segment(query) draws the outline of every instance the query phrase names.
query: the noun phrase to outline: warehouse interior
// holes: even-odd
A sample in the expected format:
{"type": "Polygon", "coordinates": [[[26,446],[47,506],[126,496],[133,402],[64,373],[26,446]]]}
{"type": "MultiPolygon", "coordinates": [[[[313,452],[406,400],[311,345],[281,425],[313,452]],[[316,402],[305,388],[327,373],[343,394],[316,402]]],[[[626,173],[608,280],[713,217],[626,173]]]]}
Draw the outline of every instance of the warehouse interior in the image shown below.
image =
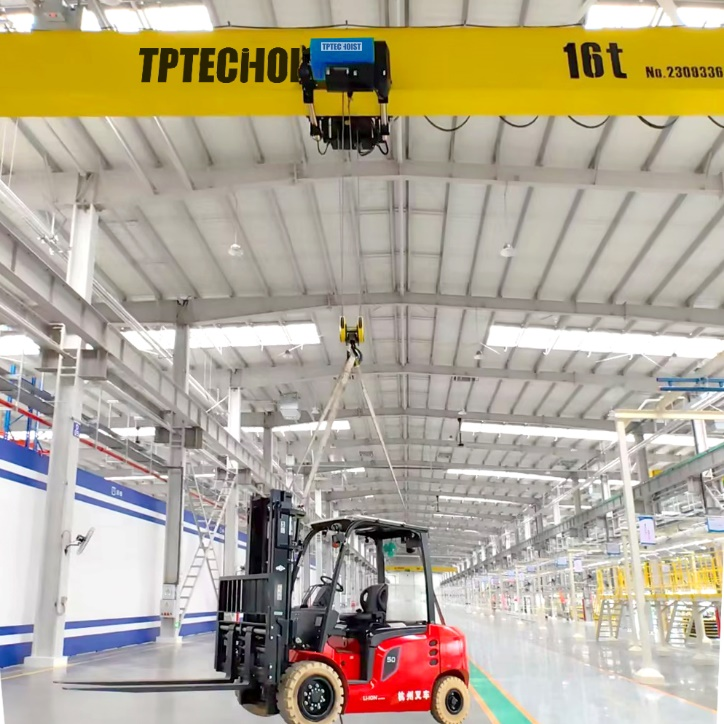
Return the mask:
{"type": "Polygon", "coordinates": [[[724,514],[724,108],[724,0],[4,0],[0,5],[0,96],[5,104],[0,126],[0,509],[0,722],[184,724],[204,718],[222,724],[280,715],[287,724],[341,721],[413,723],[434,716],[441,724],[724,723],[721,629],[724,514]],[[332,93],[340,60],[312,83],[323,136],[307,98],[306,57],[297,36],[311,39],[311,71],[322,53],[372,48],[377,75],[381,39],[389,42],[384,92],[332,93]],[[486,40],[520,59],[454,68],[458,58],[484,57],[486,40]],[[259,683],[248,652],[273,660],[282,683],[259,683]],[[557,81],[536,51],[548,42],[570,78],[557,81]],[[112,84],[132,45],[135,85],[112,84]],[[511,91],[498,83],[527,69],[537,78],[511,91]],[[203,51],[247,43],[264,54],[203,51]],[[182,55],[162,44],[201,46],[182,55]],[[415,77],[416,54],[432,73],[415,77]],[[351,123],[372,108],[372,126],[351,123]],[[254,642],[260,626],[267,626],[265,646],[254,642]]]}

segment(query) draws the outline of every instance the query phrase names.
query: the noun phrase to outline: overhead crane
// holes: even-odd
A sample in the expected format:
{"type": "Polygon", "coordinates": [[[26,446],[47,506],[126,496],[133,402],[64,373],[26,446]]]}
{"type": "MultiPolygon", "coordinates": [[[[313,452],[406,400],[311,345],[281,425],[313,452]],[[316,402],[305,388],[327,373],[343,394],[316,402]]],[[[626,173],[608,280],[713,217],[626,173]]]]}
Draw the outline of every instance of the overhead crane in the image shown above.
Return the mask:
{"type": "MultiPolygon", "coordinates": [[[[14,69],[0,78],[4,113],[9,116],[193,116],[214,115],[257,116],[306,116],[305,100],[299,90],[299,73],[303,51],[314,39],[353,40],[386,44],[394,67],[394,90],[389,99],[389,116],[447,115],[724,115],[723,29],[666,28],[592,31],[573,26],[548,28],[484,28],[480,27],[339,29],[246,29],[224,28],[202,33],[168,33],[149,31],[135,33],[60,31],[25,34],[7,33],[0,36],[0,64],[14,69]]],[[[380,94],[364,93],[355,95],[348,112],[354,117],[378,117],[380,94]]],[[[334,93],[317,93],[314,99],[317,116],[339,116],[340,96],[334,93]]]]}

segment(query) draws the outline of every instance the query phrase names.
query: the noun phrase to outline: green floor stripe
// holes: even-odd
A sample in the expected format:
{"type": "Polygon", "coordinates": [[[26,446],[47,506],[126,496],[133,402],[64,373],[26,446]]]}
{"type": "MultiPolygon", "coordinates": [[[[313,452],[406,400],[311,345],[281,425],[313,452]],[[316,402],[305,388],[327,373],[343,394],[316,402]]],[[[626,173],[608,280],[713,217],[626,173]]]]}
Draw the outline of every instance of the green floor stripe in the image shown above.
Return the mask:
{"type": "Polygon", "coordinates": [[[475,664],[471,662],[470,671],[470,684],[480,696],[491,711],[501,724],[530,724],[531,720],[520,712],[510,701],[475,664]]]}

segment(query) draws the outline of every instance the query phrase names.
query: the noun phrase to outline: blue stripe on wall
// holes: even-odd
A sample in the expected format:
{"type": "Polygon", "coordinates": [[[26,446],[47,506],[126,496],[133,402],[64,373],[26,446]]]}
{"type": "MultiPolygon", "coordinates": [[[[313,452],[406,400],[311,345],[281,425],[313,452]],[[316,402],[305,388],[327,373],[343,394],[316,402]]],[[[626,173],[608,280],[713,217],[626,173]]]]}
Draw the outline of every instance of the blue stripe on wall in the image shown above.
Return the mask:
{"type": "Polygon", "coordinates": [[[160,626],[149,628],[74,637],[64,639],[64,656],[72,656],[85,653],[100,651],[151,642],[157,638],[160,632],[160,626]]]}
{"type": "MultiPolygon", "coordinates": [[[[77,475],[77,487],[88,489],[115,499],[165,516],[166,508],[165,502],[130,488],[106,480],[80,468],[77,475]]],[[[47,474],[48,458],[28,448],[22,447],[10,441],[0,439],[0,459],[42,474],[47,474]]],[[[77,500],[147,521],[162,525],[164,521],[120,506],[107,503],[80,493],[75,495],[77,500]]],[[[4,479],[42,490],[46,490],[46,484],[18,473],[0,469],[0,479],[4,479]]],[[[196,533],[193,516],[187,509],[184,513],[184,521],[191,526],[189,532],[196,533]]],[[[239,532],[239,539],[244,549],[247,538],[245,533],[239,532]]],[[[223,536],[225,526],[220,526],[216,532],[218,536],[223,536]]],[[[224,538],[218,538],[220,543],[224,538]]]]}
{"type": "Polygon", "coordinates": [[[33,633],[33,624],[28,625],[8,626],[0,627],[0,636],[24,634],[33,633]]]}
{"type": "Polygon", "coordinates": [[[183,624],[180,630],[180,634],[182,637],[211,632],[216,629],[216,620],[211,621],[183,624]]]}
{"type": "MultiPolygon", "coordinates": [[[[90,634],[66,638],[64,644],[64,655],[69,656],[151,642],[157,638],[160,632],[160,625],[151,627],[97,634],[90,634]]],[[[159,615],[148,616],[68,622],[65,627],[67,631],[105,626],[151,623],[158,622],[159,615]]],[[[31,642],[0,645],[0,668],[18,665],[31,653],[31,642]]],[[[214,631],[216,624],[216,611],[210,612],[196,612],[187,614],[185,619],[189,620],[213,617],[213,620],[188,623],[183,624],[180,633],[183,637],[214,631]]],[[[32,633],[33,625],[0,627],[0,636],[32,633]]]]}
{"type": "Polygon", "coordinates": [[[24,659],[30,655],[32,646],[30,642],[16,644],[0,645],[0,668],[19,665],[24,659]]]}
{"type": "Polygon", "coordinates": [[[20,474],[9,471],[4,469],[0,469],[0,479],[4,479],[45,491],[46,487],[45,483],[20,474]]]}
{"type": "MultiPolygon", "coordinates": [[[[96,499],[78,491],[75,496],[78,501],[158,525],[164,525],[164,521],[150,515],[123,507],[123,503],[165,516],[166,506],[164,502],[145,494],[79,469],[77,475],[77,488],[96,492],[111,499],[107,501],[96,499]]],[[[158,636],[159,627],[152,626],[147,628],[100,634],[91,634],[67,638],[65,642],[65,656],[137,644],[153,640],[158,636]]],[[[9,441],[0,439],[0,459],[7,462],[37,473],[48,474],[48,457],[9,441]]],[[[158,622],[158,615],[138,617],[67,622],[66,630],[74,630],[103,626],[145,624],[158,622]]],[[[188,613],[180,634],[187,636],[214,630],[216,612],[188,613]],[[211,617],[215,620],[203,621],[193,621],[197,619],[211,617]]],[[[0,645],[0,668],[17,664],[30,654],[31,644],[27,643],[0,645]]],[[[0,481],[13,482],[44,491],[46,484],[25,475],[0,468],[0,481]]],[[[0,627],[0,636],[32,634],[33,626],[29,624],[0,627]]],[[[193,535],[197,534],[192,514],[184,511],[184,531],[193,535]]],[[[219,526],[214,535],[214,540],[223,543],[224,526],[219,526]]],[[[247,543],[247,534],[240,532],[238,538],[240,547],[245,550],[247,543]]]]}

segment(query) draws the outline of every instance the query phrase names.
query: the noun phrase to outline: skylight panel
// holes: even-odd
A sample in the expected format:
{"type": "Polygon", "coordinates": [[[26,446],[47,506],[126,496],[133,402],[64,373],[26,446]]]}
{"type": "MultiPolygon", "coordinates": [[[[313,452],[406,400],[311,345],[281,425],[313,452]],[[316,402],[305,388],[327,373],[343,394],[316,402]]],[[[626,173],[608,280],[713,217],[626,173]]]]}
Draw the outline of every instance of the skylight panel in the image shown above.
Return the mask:
{"type": "Polygon", "coordinates": [[[492,325],[485,343],[489,347],[500,347],[507,348],[516,347],[541,350],[546,353],[554,350],[617,355],[645,355],[651,357],[669,357],[674,356],[697,360],[713,358],[724,350],[724,339],[713,337],[693,337],[587,330],[556,329],[544,327],[530,327],[524,328],[507,325],[492,325]]]}
{"type": "Polygon", "coordinates": [[[585,29],[594,29],[615,28],[628,29],[646,27],[651,25],[658,8],[653,5],[630,4],[632,5],[596,3],[589,11],[586,17],[585,29]]]}
{"type": "MultiPolygon", "coordinates": [[[[541,437],[557,439],[569,439],[608,442],[614,442],[618,439],[615,431],[580,428],[569,428],[550,426],[522,425],[463,421],[461,427],[462,432],[481,434],[541,437]]],[[[690,435],[663,434],[652,440],[652,444],[679,447],[695,447],[694,438],[690,435]]],[[[712,447],[724,442],[724,438],[708,436],[708,444],[712,447]]],[[[627,440],[632,443],[636,440],[633,435],[627,435],[627,440]]],[[[564,450],[558,451],[552,447],[551,454],[566,452],[564,450]]],[[[644,439],[651,439],[653,434],[644,434],[644,439]]]]}
{"type": "Polygon", "coordinates": [[[0,356],[10,357],[33,356],[40,354],[39,346],[25,335],[16,334],[0,335],[0,356]]]}
{"type": "Polygon", "coordinates": [[[452,475],[476,477],[493,477],[510,478],[520,480],[542,480],[554,482],[564,482],[568,479],[547,474],[537,474],[489,469],[459,469],[451,468],[446,471],[446,474],[452,475]]]}
{"type": "MultiPolygon", "coordinates": [[[[590,9],[586,17],[585,28],[590,30],[603,29],[630,29],[654,26],[664,27],[671,26],[672,22],[668,14],[654,4],[638,4],[603,3],[599,2],[590,9]]],[[[724,9],[720,7],[706,6],[695,7],[685,6],[677,8],[678,19],[687,27],[701,28],[721,27],[724,23],[724,9]]]]}
{"type": "Polygon", "coordinates": [[[17,12],[5,15],[4,17],[15,32],[28,33],[32,30],[34,19],[32,13],[17,12]]]}
{"type": "Polygon", "coordinates": [[[164,31],[213,31],[213,25],[207,9],[202,3],[192,5],[166,5],[145,8],[145,15],[153,29],[164,31]]]}
{"type": "Polygon", "coordinates": [[[121,437],[135,438],[136,437],[155,437],[155,428],[150,426],[148,427],[141,427],[137,428],[131,427],[126,427],[112,428],[112,431],[117,435],[121,437]]]}
{"type": "MultiPolygon", "coordinates": [[[[301,346],[321,343],[316,325],[312,323],[295,323],[286,325],[253,325],[191,328],[189,345],[193,349],[223,349],[229,347],[238,347],[301,346]]],[[[174,348],[175,329],[151,329],[146,332],[162,348],[170,350],[174,348]]],[[[151,351],[151,346],[139,332],[125,331],[123,336],[141,351],[151,351]]]]}
{"type": "MultiPolygon", "coordinates": [[[[280,433],[295,432],[312,432],[317,429],[318,422],[309,422],[305,423],[298,423],[289,425],[274,427],[273,430],[280,433]]],[[[350,424],[348,420],[335,420],[332,424],[332,431],[345,431],[350,429],[350,424]]],[[[250,426],[241,428],[243,432],[261,434],[263,431],[263,427],[250,426]]],[[[323,422],[320,427],[320,430],[326,430],[327,423],[323,422]]]]}
{"type": "Polygon", "coordinates": [[[116,31],[125,33],[138,32],[144,28],[140,17],[134,10],[127,8],[114,8],[112,9],[106,9],[105,15],[109,23],[116,31]]]}
{"type": "MultiPolygon", "coordinates": [[[[721,27],[724,23],[724,10],[720,7],[678,7],[678,17],[685,26],[695,28],[710,28],[721,27]]],[[[659,24],[661,26],[672,26],[670,18],[664,14],[659,24]]]]}
{"type": "MultiPolygon", "coordinates": [[[[201,4],[191,5],[164,5],[144,8],[142,11],[148,24],[152,29],[162,31],[211,31],[213,27],[207,8],[201,4]]],[[[105,16],[114,30],[127,33],[139,32],[144,29],[144,21],[142,16],[131,8],[105,8],[105,16]]],[[[101,31],[100,23],[96,15],[91,10],[84,10],[81,22],[81,30],[86,31],[101,31]]],[[[32,25],[32,14],[30,16],[32,25]]]]}
{"type": "Polygon", "coordinates": [[[491,499],[487,498],[465,496],[445,495],[440,495],[438,500],[449,502],[476,503],[508,504],[511,505],[524,505],[524,504],[516,501],[491,499]]]}

